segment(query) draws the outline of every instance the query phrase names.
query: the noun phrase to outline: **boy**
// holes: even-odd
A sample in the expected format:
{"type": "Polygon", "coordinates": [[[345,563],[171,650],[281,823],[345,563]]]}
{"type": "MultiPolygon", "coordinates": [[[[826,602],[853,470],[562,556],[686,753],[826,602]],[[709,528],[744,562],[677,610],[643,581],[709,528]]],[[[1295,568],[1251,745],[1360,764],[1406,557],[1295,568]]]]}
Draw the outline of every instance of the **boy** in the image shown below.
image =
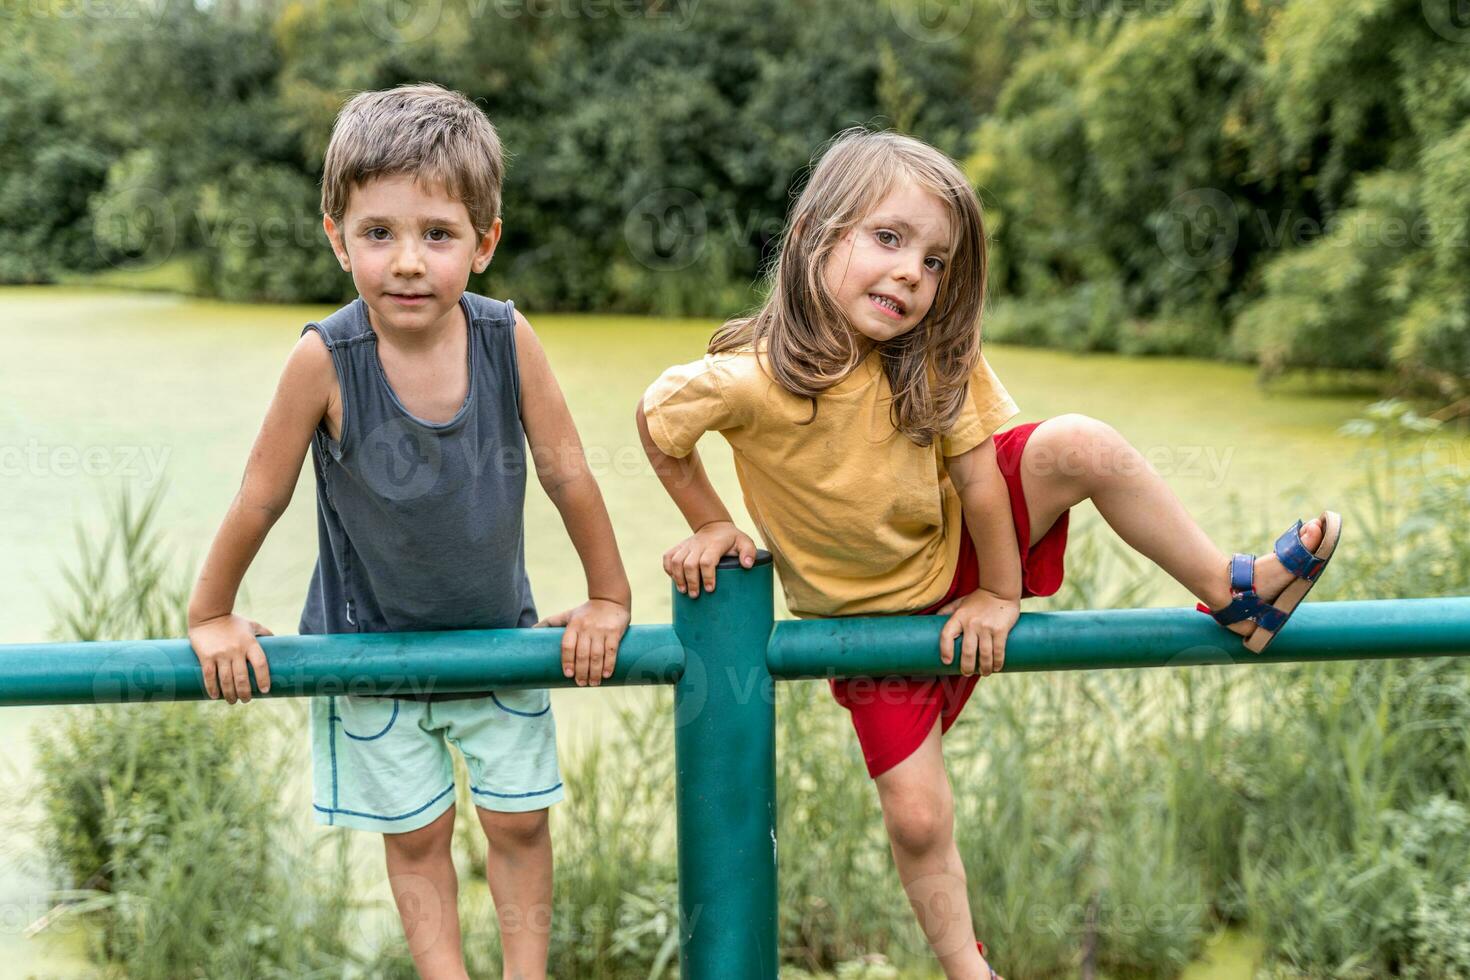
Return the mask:
{"type": "MultiPolygon", "coordinates": [[[[299,629],[315,633],[563,626],[563,672],[593,686],[612,673],[632,599],[606,510],[556,380],[531,327],[512,305],[465,292],[469,274],[485,270],[499,241],[502,159],[497,132],[476,106],[460,94],[425,83],[357,95],[339,113],[325,157],[322,195],[323,225],[341,267],[350,273],[360,297],[319,323],[308,324],[287,363],[251,454],[241,486],[214,540],[189,603],[189,633],[210,696],[249,702],[248,661],[262,692],[269,691],[268,663],[255,637],[269,632],[233,611],[238,584],[270,528],[286,508],[310,444],[317,481],[319,555],[299,629]],[[589,599],[578,607],[538,622],[523,559],[523,502],[528,441],[541,484],[556,505],[585,568],[589,599]]],[[[426,978],[464,978],[452,850],[454,787],[448,740],[460,748],[469,766],[473,801],[488,842],[487,874],[502,933],[506,977],[546,976],[553,866],[546,809],[562,796],[548,691],[441,694],[408,692],[396,697],[317,696],[312,703],[314,807],[318,822],[382,832],[390,882],[417,969],[426,978]]]]}

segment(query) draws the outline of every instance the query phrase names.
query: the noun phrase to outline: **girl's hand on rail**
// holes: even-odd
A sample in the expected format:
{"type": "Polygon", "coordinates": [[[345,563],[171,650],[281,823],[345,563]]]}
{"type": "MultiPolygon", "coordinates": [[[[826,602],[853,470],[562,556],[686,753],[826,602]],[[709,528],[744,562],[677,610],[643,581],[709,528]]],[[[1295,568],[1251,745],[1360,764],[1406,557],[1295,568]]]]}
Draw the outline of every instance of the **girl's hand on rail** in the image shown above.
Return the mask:
{"type": "Polygon", "coordinates": [[[982,588],[944,605],[938,610],[939,614],[950,616],[940,634],[940,656],[944,664],[953,662],[955,640],[962,635],[961,674],[975,674],[977,666],[982,676],[1001,670],[1004,662],[1006,639],[1019,618],[1019,599],[1005,598],[982,588]]]}
{"type": "Polygon", "coordinates": [[[624,605],[613,600],[593,598],[573,609],[550,616],[534,625],[565,627],[561,645],[563,674],[574,678],[578,686],[599,686],[602,680],[611,676],[615,668],[619,644],[630,621],[630,610],[624,605]]]}
{"type": "Polygon", "coordinates": [[[753,566],[757,549],[753,540],[729,521],[711,521],[697,529],[695,533],[670,549],[663,555],[663,568],[673,581],[677,591],[697,599],[702,586],[704,591],[714,592],[716,584],[716,566],[724,555],[738,555],[742,566],[748,568],[753,566]]]}
{"type": "Polygon", "coordinates": [[[256,637],[274,635],[259,623],[232,613],[191,624],[188,631],[188,639],[202,667],[205,690],[212,700],[223,696],[228,703],[249,702],[253,696],[246,664],[254,668],[256,679],[261,693],[269,693],[270,679],[267,658],[256,637]]]}

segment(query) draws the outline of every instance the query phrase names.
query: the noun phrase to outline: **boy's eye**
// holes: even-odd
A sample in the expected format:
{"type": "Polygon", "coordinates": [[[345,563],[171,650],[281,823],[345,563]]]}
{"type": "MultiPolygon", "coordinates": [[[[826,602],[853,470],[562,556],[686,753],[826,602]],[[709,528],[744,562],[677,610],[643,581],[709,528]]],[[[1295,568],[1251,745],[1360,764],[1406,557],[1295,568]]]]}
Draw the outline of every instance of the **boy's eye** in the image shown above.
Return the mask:
{"type": "Polygon", "coordinates": [[[433,228],[428,233],[430,236],[439,235],[445,236],[441,238],[431,238],[431,240],[438,241],[447,241],[451,236],[445,229],[439,228],[433,228]]]}
{"type": "Polygon", "coordinates": [[[370,229],[366,232],[366,236],[371,240],[380,241],[384,239],[377,236],[376,232],[382,232],[387,233],[387,229],[378,226],[370,229]]]}

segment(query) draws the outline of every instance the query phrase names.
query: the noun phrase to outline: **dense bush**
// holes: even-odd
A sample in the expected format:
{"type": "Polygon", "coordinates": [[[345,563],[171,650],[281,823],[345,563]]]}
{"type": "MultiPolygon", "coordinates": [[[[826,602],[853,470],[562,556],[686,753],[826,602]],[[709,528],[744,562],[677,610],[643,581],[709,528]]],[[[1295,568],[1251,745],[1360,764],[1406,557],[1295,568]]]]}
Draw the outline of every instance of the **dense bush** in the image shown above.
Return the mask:
{"type": "MultiPolygon", "coordinates": [[[[1037,329],[998,317],[995,336],[1080,349],[1218,353],[1259,361],[1267,375],[1293,368],[1392,368],[1407,386],[1449,398],[1470,392],[1470,239],[1466,232],[1470,201],[1470,46],[1446,4],[1375,0],[1351,6],[1307,0],[1253,4],[1181,0],[1151,6],[1091,4],[1059,22],[1010,72],[994,113],[979,123],[969,168],[993,212],[998,292],[1047,310],[1090,307],[1076,292],[1106,284],[1122,301],[1109,330],[1099,332],[1091,318],[1037,329]]],[[[1040,325],[1045,312],[1019,315],[1040,325]]]]}
{"type": "Polygon", "coordinates": [[[55,79],[47,77],[45,61],[22,45],[0,53],[0,283],[47,283],[62,269],[89,271],[104,265],[94,242],[89,207],[90,197],[101,187],[113,153],[90,133],[73,131],[66,123],[65,93],[55,79]]]}

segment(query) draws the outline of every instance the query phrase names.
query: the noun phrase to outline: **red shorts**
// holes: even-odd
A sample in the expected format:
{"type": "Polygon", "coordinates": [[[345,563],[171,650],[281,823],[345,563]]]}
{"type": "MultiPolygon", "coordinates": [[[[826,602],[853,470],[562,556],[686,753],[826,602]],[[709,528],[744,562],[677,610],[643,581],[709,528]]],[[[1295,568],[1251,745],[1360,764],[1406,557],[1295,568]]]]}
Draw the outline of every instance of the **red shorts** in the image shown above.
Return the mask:
{"type": "MultiPolygon", "coordinates": [[[[870,776],[876,777],[913,754],[940,718],[943,732],[948,732],[978,683],[980,674],[965,676],[830,679],[829,683],[838,702],[850,711],[870,776]]],[[[1037,423],[1028,423],[994,434],[998,464],[1007,486],[1022,568],[1022,598],[1055,594],[1063,580],[1063,559],[1070,513],[1064,512],[1033,547],[1029,547],[1031,529],[1021,481],[1020,466],[1022,452],[1037,423]]],[[[932,615],[947,602],[977,589],[979,578],[978,561],[971,536],[962,525],[958,567],[954,579],[943,599],[910,615],[932,615]]]]}

